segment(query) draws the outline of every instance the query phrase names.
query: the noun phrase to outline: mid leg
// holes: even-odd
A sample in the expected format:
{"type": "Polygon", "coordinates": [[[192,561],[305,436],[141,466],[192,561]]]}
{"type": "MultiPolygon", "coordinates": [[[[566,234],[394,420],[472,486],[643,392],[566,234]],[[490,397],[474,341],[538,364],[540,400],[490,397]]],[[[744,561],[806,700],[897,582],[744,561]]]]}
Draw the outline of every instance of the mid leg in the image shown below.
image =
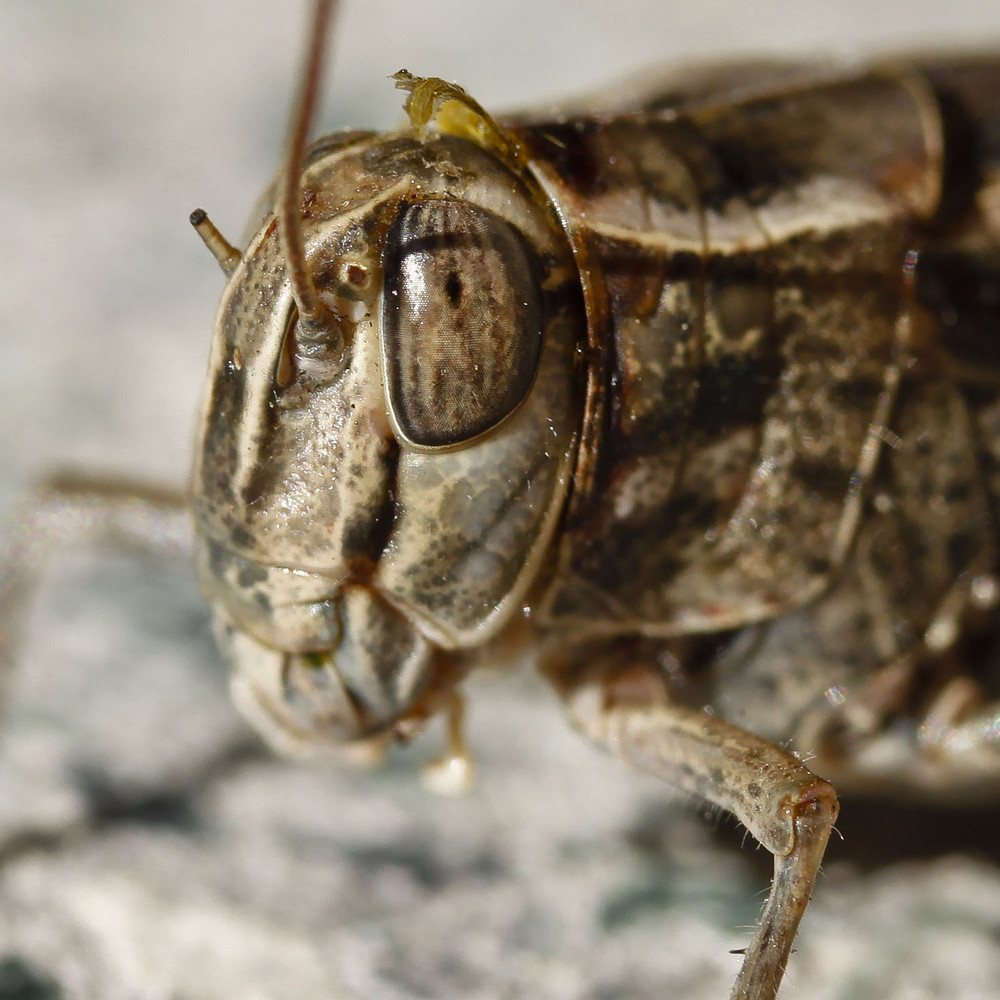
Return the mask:
{"type": "Polygon", "coordinates": [[[795,742],[814,748],[824,770],[845,790],[881,794],[888,789],[938,803],[994,800],[1000,775],[1000,701],[991,700],[979,683],[968,674],[956,673],[929,695],[914,687],[912,666],[906,659],[887,665],[886,669],[852,691],[838,710],[818,710],[805,717],[795,742]],[[920,697],[917,711],[902,720],[897,706],[920,697]]]}

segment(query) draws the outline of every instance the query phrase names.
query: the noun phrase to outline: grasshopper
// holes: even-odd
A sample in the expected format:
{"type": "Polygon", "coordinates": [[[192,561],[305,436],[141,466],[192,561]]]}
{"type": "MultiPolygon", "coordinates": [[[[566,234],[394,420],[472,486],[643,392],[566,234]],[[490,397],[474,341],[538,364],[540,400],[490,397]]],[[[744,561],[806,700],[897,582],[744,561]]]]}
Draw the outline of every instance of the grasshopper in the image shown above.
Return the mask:
{"type": "Polygon", "coordinates": [[[238,251],[198,212],[192,219],[229,278],[217,322],[192,492],[199,574],[232,664],[237,703],[279,749],[409,739],[441,711],[455,722],[454,768],[469,773],[457,728],[461,679],[503,646],[531,655],[583,733],[635,766],[733,813],[775,857],[775,880],[732,996],[774,997],[838,810],[835,787],[969,798],[997,788],[998,714],[992,651],[996,602],[997,376],[992,341],[997,236],[995,123],[997,70],[990,60],[931,60],[838,75],[792,65],[721,68],[648,82],[615,104],[497,121],[455,85],[399,74],[411,125],[386,137],[350,131],[307,145],[330,4],[320,3],[285,165],[255,235],[238,251]]]}

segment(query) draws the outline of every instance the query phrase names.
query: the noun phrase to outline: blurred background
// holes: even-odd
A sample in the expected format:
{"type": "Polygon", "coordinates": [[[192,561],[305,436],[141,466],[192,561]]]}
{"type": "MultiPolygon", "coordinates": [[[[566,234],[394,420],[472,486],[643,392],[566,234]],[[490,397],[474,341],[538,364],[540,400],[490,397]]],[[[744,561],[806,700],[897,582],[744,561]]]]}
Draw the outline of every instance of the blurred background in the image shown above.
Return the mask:
{"type": "MultiPolygon", "coordinates": [[[[441,747],[436,731],[374,773],[272,760],[233,715],[191,574],[185,566],[144,559],[68,554],[54,561],[38,599],[0,742],[0,1000],[30,996],[180,998],[628,998],[725,997],[767,882],[768,859],[727,818],[712,820],[596,753],[567,731],[550,696],[529,678],[484,678],[475,684],[469,736],[480,769],[480,787],[462,800],[439,800],[419,787],[419,767],[441,747]]],[[[0,15],[0,541],[9,540],[15,503],[43,471],[66,466],[183,485],[222,274],[187,224],[188,213],[202,206],[233,240],[278,161],[304,30],[304,4],[228,0],[133,2],[126,0],[2,0],[0,15]]],[[[560,0],[343,4],[321,127],[395,125],[401,99],[387,77],[399,68],[455,80],[489,109],[509,109],[588,91],[652,65],[733,55],[786,54],[859,60],[878,53],[1000,47],[1000,5],[969,1],[890,3],[775,0],[765,3],[560,0]]],[[[1000,993],[1000,829],[991,810],[954,814],[863,805],[843,815],[821,887],[806,919],[784,995],[865,1000],[992,997],[1000,993]]]]}

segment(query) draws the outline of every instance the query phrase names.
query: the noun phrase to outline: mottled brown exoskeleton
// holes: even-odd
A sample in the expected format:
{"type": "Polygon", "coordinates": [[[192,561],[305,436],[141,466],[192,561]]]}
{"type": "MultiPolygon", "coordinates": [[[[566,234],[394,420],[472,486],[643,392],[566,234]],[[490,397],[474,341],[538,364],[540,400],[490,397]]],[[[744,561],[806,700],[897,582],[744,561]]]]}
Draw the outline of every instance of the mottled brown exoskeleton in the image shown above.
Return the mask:
{"type": "Polygon", "coordinates": [[[280,749],[411,738],[435,712],[457,713],[456,692],[468,670],[514,650],[530,656],[564,699],[575,726],[628,762],[735,814],[775,857],[775,882],[732,995],[773,998],[838,810],[834,787],[959,797],[995,793],[1000,785],[1000,723],[995,656],[1000,486],[1000,354],[994,341],[1000,296],[1000,67],[986,60],[930,61],[842,74],[760,63],[653,81],[555,115],[495,120],[455,86],[400,74],[411,125],[393,134],[341,133],[305,148],[329,4],[321,4],[286,167],[242,253],[232,248],[199,212],[194,220],[229,276],[214,335],[210,382],[192,487],[200,575],[234,668],[234,692],[242,709],[280,749]]]}

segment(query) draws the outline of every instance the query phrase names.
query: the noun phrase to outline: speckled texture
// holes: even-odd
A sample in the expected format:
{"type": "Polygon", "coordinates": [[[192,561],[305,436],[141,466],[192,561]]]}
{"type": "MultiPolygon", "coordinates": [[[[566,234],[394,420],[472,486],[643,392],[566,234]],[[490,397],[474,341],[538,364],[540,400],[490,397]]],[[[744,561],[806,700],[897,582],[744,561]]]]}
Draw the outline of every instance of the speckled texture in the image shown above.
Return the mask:
{"type": "MultiPolygon", "coordinates": [[[[439,800],[421,790],[419,765],[441,747],[437,731],[375,773],[272,760],[233,714],[191,574],[185,567],[145,560],[68,558],[55,564],[44,586],[0,745],[0,979],[71,997],[513,998],[724,997],[766,884],[768,860],[723,819],[719,834],[691,807],[665,808],[662,788],[601,757],[567,729],[551,697],[533,681],[486,677],[475,685],[470,732],[481,784],[463,800],[439,800]]],[[[199,202],[234,237],[277,159],[298,27],[272,5],[107,3],[6,4],[0,9],[4,255],[0,289],[0,386],[6,415],[0,430],[0,512],[41,469],[69,463],[179,482],[184,478],[221,275],[184,221],[199,202]]],[[[730,5],[568,4],[483,4],[484,20],[445,9],[347,11],[328,123],[388,126],[400,99],[383,77],[400,67],[457,79],[488,107],[573,91],[660,57],[693,59],[711,50],[855,51],[1000,38],[1000,15],[980,5],[868,4],[772,3],[734,13],[730,5]]],[[[872,808],[846,801],[816,897],[803,924],[783,995],[849,1000],[994,997],[1000,985],[1000,814],[872,808]]]]}

